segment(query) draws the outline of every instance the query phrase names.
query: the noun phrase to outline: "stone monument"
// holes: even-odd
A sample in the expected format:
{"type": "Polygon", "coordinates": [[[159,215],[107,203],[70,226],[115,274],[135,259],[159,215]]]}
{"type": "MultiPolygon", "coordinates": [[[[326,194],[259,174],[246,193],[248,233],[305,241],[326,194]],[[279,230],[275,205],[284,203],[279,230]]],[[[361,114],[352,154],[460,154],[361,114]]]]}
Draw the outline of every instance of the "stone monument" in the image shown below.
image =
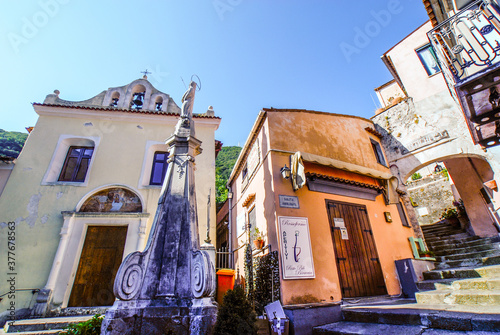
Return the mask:
{"type": "Polygon", "coordinates": [[[179,334],[211,334],[216,319],[217,309],[213,299],[215,288],[215,271],[213,263],[208,252],[200,249],[193,168],[195,156],[200,153],[200,141],[194,137],[194,123],[192,119],[192,112],[196,87],[196,82],[191,82],[189,88],[182,98],[182,112],[174,133],[165,143],[170,147],[169,163],[159,200],[158,207],[145,250],[141,252],[133,252],[126,257],[118,270],[114,285],[114,293],[118,299],[107,312],[101,328],[101,334],[125,335],[140,334],[150,335],[179,334]]]}

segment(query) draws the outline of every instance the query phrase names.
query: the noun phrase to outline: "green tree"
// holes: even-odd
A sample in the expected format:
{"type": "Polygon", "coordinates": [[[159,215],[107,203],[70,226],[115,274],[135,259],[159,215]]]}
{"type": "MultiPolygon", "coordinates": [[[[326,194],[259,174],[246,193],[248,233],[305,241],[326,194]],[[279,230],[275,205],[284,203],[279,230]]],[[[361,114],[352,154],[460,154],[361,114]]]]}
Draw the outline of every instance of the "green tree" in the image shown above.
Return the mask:
{"type": "Polygon", "coordinates": [[[226,147],[223,147],[219,153],[216,160],[216,198],[217,204],[223,203],[227,198],[227,190],[226,185],[229,178],[231,172],[238,157],[240,153],[242,148],[238,146],[230,146],[226,147]]]}
{"type": "Polygon", "coordinates": [[[0,128],[0,157],[8,157],[17,158],[22,149],[25,142],[29,134],[25,133],[10,131],[6,131],[0,128]]]}

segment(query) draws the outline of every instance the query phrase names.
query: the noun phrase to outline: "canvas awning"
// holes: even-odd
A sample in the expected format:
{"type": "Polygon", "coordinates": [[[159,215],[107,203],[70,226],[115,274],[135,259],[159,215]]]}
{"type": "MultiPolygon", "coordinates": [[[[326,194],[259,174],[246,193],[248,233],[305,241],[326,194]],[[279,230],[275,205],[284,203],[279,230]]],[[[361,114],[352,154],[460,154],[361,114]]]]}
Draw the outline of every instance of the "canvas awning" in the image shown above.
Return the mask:
{"type": "MultiPolygon", "coordinates": [[[[361,166],[327,157],[298,151],[292,157],[292,178],[293,174],[294,161],[300,162],[301,160],[326,166],[330,166],[334,168],[367,176],[381,180],[383,183],[386,191],[384,192],[387,204],[394,204],[399,202],[399,197],[396,190],[399,183],[398,179],[389,172],[384,172],[370,168],[361,166]]],[[[304,177],[300,176],[301,179],[305,180],[305,176],[304,169],[299,168],[295,171],[304,173],[304,177]]]]}

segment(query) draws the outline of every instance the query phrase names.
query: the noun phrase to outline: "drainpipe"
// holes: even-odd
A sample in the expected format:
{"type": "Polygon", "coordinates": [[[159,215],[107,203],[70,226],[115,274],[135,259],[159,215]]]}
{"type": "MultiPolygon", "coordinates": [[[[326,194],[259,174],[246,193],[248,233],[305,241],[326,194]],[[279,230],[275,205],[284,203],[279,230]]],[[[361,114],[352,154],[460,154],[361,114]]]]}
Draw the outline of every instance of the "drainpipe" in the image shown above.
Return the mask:
{"type": "Polygon", "coordinates": [[[231,186],[227,186],[228,192],[228,202],[229,200],[228,207],[229,205],[228,212],[228,233],[229,245],[228,245],[230,253],[229,256],[229,263],[230,267],[234,269],[233,259],[232,240],[232,200],[233,196],[231,186]]]}

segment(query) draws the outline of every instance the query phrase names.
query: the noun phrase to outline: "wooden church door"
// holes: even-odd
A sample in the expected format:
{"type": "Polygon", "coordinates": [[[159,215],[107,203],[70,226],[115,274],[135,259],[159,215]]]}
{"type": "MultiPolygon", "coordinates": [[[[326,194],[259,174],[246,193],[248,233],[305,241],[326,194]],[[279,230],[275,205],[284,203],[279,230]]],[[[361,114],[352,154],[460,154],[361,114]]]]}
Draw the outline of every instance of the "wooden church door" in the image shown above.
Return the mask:
{"type": "Polygon", "coordinates": [[[115,298],[113,291],[114,280],[119,267],[122,261],[127,231],[127,226],[89,226],[87,232],[70,298],[68,303],[68,307],[110,306],[114,304],[115,298]]]}

